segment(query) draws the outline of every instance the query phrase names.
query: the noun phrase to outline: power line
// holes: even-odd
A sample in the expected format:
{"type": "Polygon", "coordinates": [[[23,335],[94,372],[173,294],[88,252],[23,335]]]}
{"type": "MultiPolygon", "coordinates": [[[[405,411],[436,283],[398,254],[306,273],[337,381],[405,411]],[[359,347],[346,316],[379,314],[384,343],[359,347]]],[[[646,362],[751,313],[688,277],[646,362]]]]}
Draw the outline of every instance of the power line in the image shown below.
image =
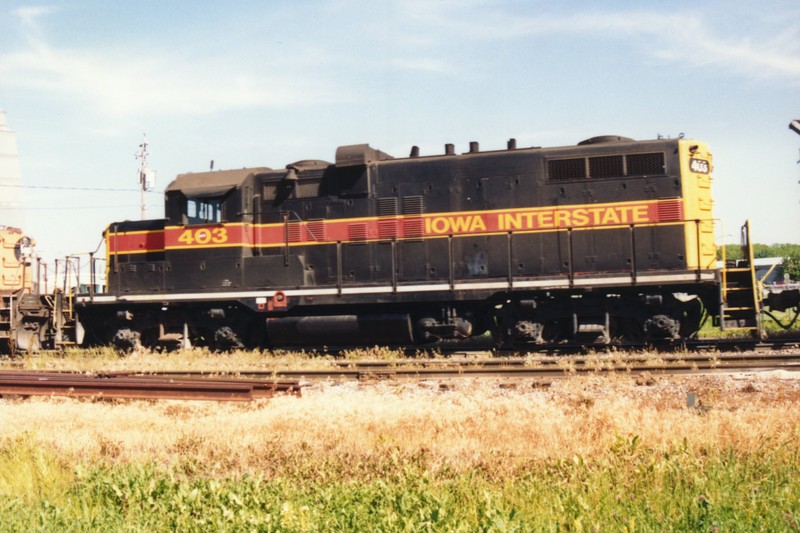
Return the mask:
{"type": "MultiPolygon", "coordinates": [[[[52,186],[22,185],[10,184],[0,184],[0,187],[5,187],[22,188],[33,189],[56,190],[89,191],[108,192],[139,192],[139,189],[109,188],[72,187],[52,186]]],[[[145,191],[150,194],[163,194],[163,193],[156,191],[145,191]]]]}
{"type": "Polygon", "coordinates": [[[0,211],[7,210],[16,210],[20,211],[37,210],[48,210],[71,209],[94,209],[117,208],[123,208],[140,207],[137,205],[103,205],[81,206],[68,206],[44,207],[9,207],[0,205],[0,211]]]}

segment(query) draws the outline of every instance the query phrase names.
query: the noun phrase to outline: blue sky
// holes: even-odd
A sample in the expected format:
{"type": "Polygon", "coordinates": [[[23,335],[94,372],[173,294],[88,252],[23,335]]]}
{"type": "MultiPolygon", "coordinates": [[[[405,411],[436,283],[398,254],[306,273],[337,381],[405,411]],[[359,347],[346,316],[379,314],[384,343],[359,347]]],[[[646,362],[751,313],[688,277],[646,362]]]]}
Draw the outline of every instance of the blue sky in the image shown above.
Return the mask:
{"type": "MultiPolygon", "coordinates": [[[[734,243],[741,223],[750,217],[756,242],[800,242],[799,137],[787,128],[800,114],[800,4],[795,0],[771,1],[575,2],[450,0],[155,2],[61,1],[37,3],[0,0],[0,103],[17,135],[23,182],[27,187],[132,188],[127,192],[25,188],[24,224],[46,258],[95,249],[108,222],[139,218],[136,150],[145,131],[150,145],[149,163],[159,173],[155,190],[160,191],[180,172],[206,170],[213,159],[218,169],[257,166],[279,168],[299,159],[333,160],[337,145],[364,143],[402,157],[416,144],[423,154],[441,153],[446,142],[465,152],[470,141],[479,141],[482,149],[500,149],[513,136],[520,147],[567,145],[603,133],[643,139],[683,134],[709,143],[715,155],[715,214],[723,220],[725,239],[734,243]]],[[[161,194],[148,194],[148,217],[162,216],[161,194]]]]}

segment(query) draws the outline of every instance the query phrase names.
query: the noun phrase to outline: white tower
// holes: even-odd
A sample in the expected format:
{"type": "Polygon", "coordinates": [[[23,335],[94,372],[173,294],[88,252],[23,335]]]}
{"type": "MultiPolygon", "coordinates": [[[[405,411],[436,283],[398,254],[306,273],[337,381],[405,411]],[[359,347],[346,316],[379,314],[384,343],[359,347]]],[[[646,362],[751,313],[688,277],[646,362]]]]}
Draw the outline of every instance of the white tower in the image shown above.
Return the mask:
{"type": "Polygon", "coordinates": [[[24,227],[23,198],[21,186],[21,168],[19,162],[15,132],[8,127],[5,110],[0,109],[0,225],[20,227],[24,227]]]}

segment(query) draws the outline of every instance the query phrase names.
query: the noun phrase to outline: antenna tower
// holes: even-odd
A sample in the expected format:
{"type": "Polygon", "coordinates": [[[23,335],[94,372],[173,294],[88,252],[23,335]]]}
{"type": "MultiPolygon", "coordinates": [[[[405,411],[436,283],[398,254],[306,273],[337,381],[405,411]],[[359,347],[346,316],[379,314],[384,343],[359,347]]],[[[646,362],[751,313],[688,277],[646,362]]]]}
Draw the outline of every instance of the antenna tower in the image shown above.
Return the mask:
{"type": "Polygon", "coordinates": [[[138,179],[140,187],[140,216],[143,221],[146,216],[146,192],[151,191],[154,185],[155,172],[148,167],[147,158],[149,154],[148,149],[148,144],[145,133],[143,137],[138,151],[133,156],[140,161],[140,166],[138,175],[138,179]]]}

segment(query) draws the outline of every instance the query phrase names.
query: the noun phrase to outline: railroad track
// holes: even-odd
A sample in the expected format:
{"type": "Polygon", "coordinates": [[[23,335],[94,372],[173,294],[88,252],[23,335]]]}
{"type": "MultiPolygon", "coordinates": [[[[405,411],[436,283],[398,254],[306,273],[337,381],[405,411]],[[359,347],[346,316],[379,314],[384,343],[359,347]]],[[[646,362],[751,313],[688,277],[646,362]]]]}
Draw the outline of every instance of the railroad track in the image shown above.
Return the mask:
{"type": "Polygon", "coordinates": [[[136,399],[159,400],[169,399],[190,400],[247,401],[262,398],[269,398],[278,393],[300,395],[301,387],[297,381],[236,378],[216,376],[178,377],[166,375],[119,373],[82,374],[61,372],[0,371],[0,396],[53,396],[86,397],[97,399],[136,399]]]}
{"type": "MultiPolygon", "coordinates": [[[[705,352],[709,351],[726,352],[745,352],[752,351],[759,352],[777,350],[800,349],[800,336],[780,338],[757,339],[751,338],[726,338],[694,339],[677,341],[665,340],[658,342],[623,342],[606,345],[591,345],[566,343],[521,345],[496,349],[492,345],[490,341],[483,339],[469,339],[461,341],[439,343],[422,350],[415,348],[406,350],[407,355],[412,356],[419,351],[446,354],[456,354],[469,351],[489,351],[498,356],[511,356],[521,353],[560,355],[575,355],[614,350],[622,352],[657,352],[667,354],[678,352],[705,352]]],[[[327,349],[329,353],[340,352],[354,348],[338,348],[334,350],[327,349]]]]}
{"type": "MultiPolygon", "coordinates": [[[[281,379],[292,379],[308,383],[329,380],[369,381],[393,379],[411,379],[508,378],[552,378],[557,379],[578,374],[629,374],[644,373],[668,375],[699,373],[751,372],[780,369],[800,372],[800,352],[779,354],[677,355],[661,357],[646,356],[552,357],[485,359],[458,358],[429,360],[361,361],[333,361],[328,369],[249,371],[244,370],[236,374],[247,378],[262,379],[270,376],[281,379]]],[[[198,377],[204,373],[190,373],[178,370],[158,372],[162,376],[185,377],[198,377]]]]}
{"type": "Polygon", "coordinates": [[[592,356],[485,358],[486,354],[467,354],[446,359],[409,359],[385,361],[328,361],[328,368],[293,370],[285,369],[226,371],[197,371],[119,372],[88,374],[59,372],[0,371],[0,396],[30,396],[34,395],[102,398],[246,401],[282,394],[300,395],[303,385],[327,381],[350,381],[371,382],[387,380],[444,380],[497,378],[505,380],[532,379],[547,381],[583,374],[616,374],[658,376],[694,374],[754,372],[773,370],[800,372],[800,350],[789,353],[688,354],[659,356],[645,355],[608,355],[592,356]]]}

